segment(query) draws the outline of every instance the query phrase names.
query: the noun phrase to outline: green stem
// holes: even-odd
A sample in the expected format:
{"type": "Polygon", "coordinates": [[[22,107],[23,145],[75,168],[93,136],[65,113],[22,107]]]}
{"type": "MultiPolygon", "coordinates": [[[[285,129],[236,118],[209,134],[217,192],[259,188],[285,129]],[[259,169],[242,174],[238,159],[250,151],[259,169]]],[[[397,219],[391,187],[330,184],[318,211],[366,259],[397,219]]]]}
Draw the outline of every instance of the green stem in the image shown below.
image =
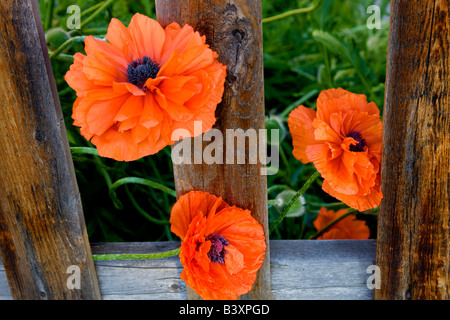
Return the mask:
{"type": "Polygon", "coordinates": [[[143,209],[141,208],[132,194],[127,187],[126,185],[125,188],[125,189],[128,196],[131,202],[138,212],[148,220],[156,224],[163,225],[167,224],[170,222],[167,220],[161,220],[153,217],[143,209]]]}
{"type": "Polygon", "coordinates": [[[79,41],[84,41],[85,37],[86,36],[78,36],[69,39],[56,49],[49,55],[50,60],[54,59],[66,49],[72,42],[79,41]]]}
{"type": "Polygon", "coordinates": [[[123,185],[131,183],[135,184],[139,184],[143,185],[159,190],[168,194],[174,197],[176,197],[176,191],[167,187],[163,185],[147,179],[135,177],[127,177],[118,180],[112,184],[111,189],[113,192],[119,187],[123,185]]]}
{"type": "MultiPolygon", "coordinates": [[[[155,163],[151,157],[149,160],[154,173],[155,174],[157,179],[158,179],[159,183],[163,184],[164,182],[155,163]]],[[[170,212],[170,206],[168,198],[166,193],[163,193],[163,199],[166,211],[166,212],[170,212]]]]}
{"type": "Polygon", "coordinates": [[[109,190],[111,189],[112,185],[112,180],[101,159],[99,156],[94,156],[94,159],[97,165],[98,170],[103,176],[105,180],[107,186],[109,190]]]}
{"type": "Polygon", "coordinates": [[[322,203],[314,202],[307,201],[307,202],[310,206],[317,207],[321,208],[322,207],[328,208],[337,207],[345,205],[343,202],[326,203],[322,203]]]}
{"type": "Polygon", "coordinates": [[[108,0],[104,2],[103,3],[103,4],[94,12],[86,19],[82,22],[80,26],[82,30],[84,26],[85,26],[90,22],[100,13],[108,6],[114,1],[112,0],[108,0]]]}
{"type": "Polygon", "coordinates": [[[104,3],[104,1],[102,1],[98,3],[81,12],[81,15],[82,17],[88,14],[102,6],[104,3]]]}
{"type": "Polygon", "coordinates": [[[146,14],[146,15],[150,17],[153,13],[153,11],[150,5],[150,1],[144,0],[142,1],[141,1],[144,7],[146,14]]]}
{"type": "MultiPolygon", "coordinates": [[[[53,59],[65,62],[73,63],[74,59],[72,55],[64,54],[60,53],[53,59]]],[[[54,53],[51,51],[48,52],[49,56],[50,56],[54,53]]]]}
{"type": "Polygon", "coordinates": [[[108,29],[106,28],[85,28],[87,29],[83,29],[83,33],[87,35],[104,35],[106,34],[108,29]]]}
{"type": "Polygon", "coordinates": [[[66,94],[73,92],[73,89],[71,87],[67,86],[67,87],[59,91],[58,90],[58,95],[61,97],[65,95],[66,94]]]}
{"type": "Polygon", "coordinates": [[[355,68],[359,77],[365,88],[366,92],[368,92],[369,98],[370,96],[371,101],[376,101],[376,97],[374,93],[373,92],[372,88],[369,84],[364,76],[356,66],[355,68]]]}
{"type": "Polygon", "coordinates": [[[271,225],[270,229],[269,234],[273,232],[273,231],[276,227],[285,217],[294,203],[296,202],[299,197],[305,193],[316,179],[320,176],[320,172],[315,172],[305,183],[302,187],[293,197],[283,209],[283,210],[280,215],[275,222],[271,225]]]}
{"type": "Polygon", "coordinates": [[[70,149],[72,154],[87,154],[99,156],[98,152],[96,148],[82,147],[71,147],[70,149]]]}
{"type": "Polygon", "coordinates": [[[118,207],[116,208],[120,208],[121,206],[120,202],[115,194],[111,195],[112,181],[110,175],[106,169],[106,167],[102,161],[100,157],[96,148],[88,147],[72,147],[70,148],[72,155],[81,154],[87,154],[92,155],[94,156],[94,160],[97,166],[99,172],[104,178],[111,196],[114,203],[115,204],[119,203],[118,207]]]}
{"type": "Polygon", "coordinates": [[[324,62],[326,73],[329,88],[333,88],[334,87],[331,74],[331,69],[329,61],[328,52],[327,48],[322,44],[321,46],[321,50],[324,58],[324,62]]]}
{"type": "Polygon", "coordinates": [[[47,10],[46,14],[45,25],[45,30],[49,30],[51,27],[52,22],[53,18],[54,2],[54,0],[48,0],[47,10]]]}
{"type": "Polygon", "coordinates": [[[291,177],[291,172],[289,162],[287,158],[283,148],[281,144],[278,147],[280,156],[281,156],[283,163],[286,168],[286,179],[288,182],[290,175],[291,177]]]}
{"type": "Polygon", "coordinates": [[[299,238],[297,239],[301,239],[299,240],[303,239],[303,234],[304,236],[306,222],[305,221],[305,216],[307,215],[303,215],[301,219],[302,220],[300,233],[299,234],[299,238]]]}
{"type": "Polygon", "coordinates": [[[316,239],[323,235],[326,232],[333,226],[348,216],[357,212],[359,211],[355,209],[349,209],[348,211],[339,217],[332,221],[319,231],[315,234],[310,237],[311,240],[316,239]]]}
{"type": "Polygon", "coordinates": [[[161,191],[170,195],[176,198],[176,191],[156,182],[149,180],[141,178],[133,177],[127,177],[118,180],[112,184],[109,188],[109,194],[116,208],[120,209],[123,207],[122,204],[118,198],[115,190],[119,187],[123,185],[131,183],[144,185],[161,191]]]}
{"type": "Polygon", "coordinates": [[[262,19],[262,23],[266,23],[271,22],[285,18],[293,15],[305,13],[310,12],[314,10],[320,5],[321,1],[322,0],[318,0],[313,6],[306,8],[301,8],[288,11],[274,16],[262,19]]]}
{"type": "Polygon", "coordinates": [[[286,185],[274,185],[270,187],[267,190],[267,194],[269,194],[274,191],[287,189],[290,188],[286,185]]]}
{"type": "Polygon", "coordinates": [[[300,105],[302,104],[318,93],[318,90],[314,89],[306,94],[296,101],[287,107],[280,115],[281,118],[285,120],[288,116],[291,111],[296,108],[300,105]]]}
{"type": "Polygon", "coordinates": [[[170,251],[158,253],[144,254],[111,254],[93,255],[93,260],[95,261],[114,260],[141,260],[158,259],[165,258],[178,255],[180,254],[180,250],[179,248],[170,251]]]}

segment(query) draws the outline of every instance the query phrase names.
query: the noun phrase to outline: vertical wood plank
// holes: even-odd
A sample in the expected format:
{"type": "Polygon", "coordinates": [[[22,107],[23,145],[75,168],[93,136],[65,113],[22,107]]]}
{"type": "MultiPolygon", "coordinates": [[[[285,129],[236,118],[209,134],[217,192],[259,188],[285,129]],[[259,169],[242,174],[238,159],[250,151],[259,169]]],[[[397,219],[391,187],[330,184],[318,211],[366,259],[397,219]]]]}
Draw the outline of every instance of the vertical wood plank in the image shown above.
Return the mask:
{"type": "Polygon", "coordinates": [[[17,1],[5,0],[0,3],[0,104],[0,198],[0,251],[13,299],[100,299],[101,297],[82,212],[81,202],[74,172],[62,114],[45,44],[44,36],[36,0],[17,1]],[[80,273],[80,289],[67,287],[67,280],[71,274],[66,272],[69,266],[78,266],[80,273]]]}
{"type": "MultiPolygon", "coordinates": [[[[250,210],[255,218],[263,227],[267,235],[268,221],[267,204],[267,181],[265,176],[261,174],[262,163],[249,164],[249,145],[245,149],[245,164],[226,164],[227,153],[226,146],[226,129],[258,130],[264,128],[264,86],[263,73],[261,0],[189,0],[185,1],[169,0],[156,0],[157,20],[164,26],[176,21],[181,25],[188,24],[207,38],[208,45],[220,55],[219,61],[228,66],[223,100],[216,110],[217,121],[214,128],[220,130],[224,137],[224,164],[183,164],[174,166],[176,189],[179,196],[192,190],[202,190],[222,197],[230,204],[250,210]]],[[[242,299],[270,299],[269,240],[267,236],[267,249],[264,263],[259,272],[252,291],[242,299]]],[[[209,142],[200,142],[201,150],[193,148],[194,153],[202,152],[209,142]]],[[[193,300],[196,296],[192,292],[188,292],[188,297],[193,300]]]]}
{"type": "Polygon", "coordinates": [[[450,111],[449,91],[450,65],[449,0],[407,1],[394,0],[391,4],[391,27],[390,31],[384,116],[384,150],[382,170],[382,187],[384,198],[380,207],[379,218],[377,250],[377,264],[381,269],[381,289],[375,291],[375,299],[450,299],[449,271],[450,267],[450,111]]]}

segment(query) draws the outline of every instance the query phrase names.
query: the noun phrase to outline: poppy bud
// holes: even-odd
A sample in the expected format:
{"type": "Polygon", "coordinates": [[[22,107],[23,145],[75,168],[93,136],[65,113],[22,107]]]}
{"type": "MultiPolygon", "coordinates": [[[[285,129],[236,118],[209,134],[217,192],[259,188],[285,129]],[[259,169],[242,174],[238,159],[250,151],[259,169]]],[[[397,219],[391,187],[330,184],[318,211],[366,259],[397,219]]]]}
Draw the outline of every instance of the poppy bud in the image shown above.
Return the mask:
{"type": "Polygon", "coordinates": [[[50,50],[54,50],[61,46],[63,43],[70,39],[70,35],[64,30],[61,28],[54,28],[49,30],[48,30],[46,34],[46,41],[47,45],[50,50]]]}
{"type": "MultiPolygon", "coordinates": [[[[296,194],[296,192],[292,190],[285,190],[276,196],[275,200],[277,200],[277,204],[275,206],[276,209],[281,213],[286,205],[291,201],[296,194]]],[[[304,197],[300,196],[294,203],[291,207],[287,213],[286,217],[298,217],[302,216],[305,212],[305,207],[306,201],[304,197]]]]}

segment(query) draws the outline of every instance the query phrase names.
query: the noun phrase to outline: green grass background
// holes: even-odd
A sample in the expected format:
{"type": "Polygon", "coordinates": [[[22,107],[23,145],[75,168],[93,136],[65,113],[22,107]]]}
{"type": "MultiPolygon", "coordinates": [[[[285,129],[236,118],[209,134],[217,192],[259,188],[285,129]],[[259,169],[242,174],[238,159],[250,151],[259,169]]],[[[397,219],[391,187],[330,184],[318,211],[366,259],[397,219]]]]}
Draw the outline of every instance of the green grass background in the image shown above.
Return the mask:
{"type": "MultiPolygon", "coordinates": [[[[312,165],[304,165],[292,156],[292,142],[286,123],[288,112],[300,104],[313,108],[318,95],[324,89],[341,87],[352,92],[366,94],[369,101],[375,101],[382,114],[383,106],[389,21],[389,1],[363,0],[324,0],[320,1],[290,0],[262,0],[265,90],[266,124],[268,128],[278,128],[282,130],[280,145],[280,170],[276,175],[268,176],[269,221],[273,222],[278,217],[283,206],[314,172],[312,165]],[[372,13],[367,13],[367,8],[376,3],[381,9],[382,24],[380,29],[369,29],[366,24],[372,13]],[[267,19],[296,9],[314,7],[312,11],[292,15],[271,21],[267,19]]],[[[169,146],[155,155],[146,157],[137,161],[125,163],[86,154],[73,154],[73,158],[89,236],[92,242],[129,241],[161,241],[178,239],[170,231],[169,218],[171,209],[176,199],[172,195],[154,188],[138,184],[127,184],[116,188],[115,198],[111,196],[110,187],[115,181],[128,177],[139,177],[174,189],[173,172],[169,146]]],[[[95,13],[94,17],[79,30],[72,31],[67,36],[72,38],[82,35],[104,36],[110,20],[115,17],[127,25],[134,13],[139,12],[155,18],[154,0],[120,0],[103,2],[87,0],[38,0],[45,31],[55,28],[67,29],[66,24],[68,17],[67,6],[77,4],[82,11],[81,22],[85,21],[95,13]]],[[[312,224],[321,206],[336,210],[346,206],[322,192],[319,178],[282,222],[271,235],[271,239],[306,239],[317,231],[312,224]]],[[[63,78],[71,63],[71,56],[76,52],[84,52],[83,42],[76,37],[59,56],[52,59],[52,66],[65,118],[70,147],[93,147],[79,133],[78,128],[74,127],[71,115],[75,94],[63,78]]],[[[356,218],[366,220],[371,230],[371,238],[376,238],[376,214],[366,214],[358,213],[356,218]]],[[[49,52],[53,52],[61,43],[49,43],[49,52]]]]}

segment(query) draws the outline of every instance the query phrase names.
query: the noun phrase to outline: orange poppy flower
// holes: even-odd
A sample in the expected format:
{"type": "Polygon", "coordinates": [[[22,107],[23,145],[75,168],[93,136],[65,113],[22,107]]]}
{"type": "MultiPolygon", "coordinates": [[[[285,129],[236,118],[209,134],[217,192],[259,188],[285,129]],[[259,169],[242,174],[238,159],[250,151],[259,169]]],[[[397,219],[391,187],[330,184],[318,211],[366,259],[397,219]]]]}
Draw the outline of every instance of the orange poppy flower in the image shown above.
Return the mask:
{"type": "Polygon", "coordinates": [[[377,106],[373,102],[368,103],[365,95],[354,94],[340,88],[336,89],[324,90],[319,96],[317,103],[317,111],[301,106],[291,112],[289,116],[288,123],[294,146],[293,155],[303,163],[313,162],[316,168],[324,179],[322,187],[324,191],[355,209],[362,211],[368,210],[378,206],[383,196],[380,187],[380,169],[382,145],[382,124],[377,106]]]}
{"type": "Polygon", "coordinates": [[[251,215],[249,211],[238,208],[234,206],[230,206],[219,197],[200,191],[192,191],[180,197],[171,212],[171,231],[182,239],[180,259],[184,268],[180,277],[205,300],[235,300],[241,295],[250,291],[256,278],[256,274],[263,262],[266,248],[264,232],[262,227],[251,215]]]}
{"type": "Polygon", "coordinates": [[[135,14],[126,28],[118,19],[112,19],[107,32],[106,41],[98,40],[91,36],[85,38],[85,47],[86,55],[79,53],[74,54],[74,62],[65,76],[67,83],[76,91],[77,97],[73,109],[74,125],[79,126],[81,134],[97,146],[100,155],[122,161],[132,161],[148,155],[154,154],[166,146],[174,143],[171,136],[175,129],[186,129],[193,137],[194,133],[194,121],[202,121],[202,133],[211,128],[215,122],[215,110],[223,95],[226,67],[217,61],[218,55],[205,44],[205,38],[188,25],[182,27],[174,22],[164,29],[157,21],[140,14],[135,14]]]}
{"type": "MultiPolygon", "coordinates": [[[[370,231],[368,227],[364,221],[356,220],[354,216],[351,215],[346,217],[334,225],[318,239],[326,239],[330,240],[337,239],[368,239],[370,235],[370,231]]],[[[341,216],[346,213],[348,209],[342,209],[336,212],[332,211],[328,211],[322,207],[319,212],[317,217],[313,223],[318,231],[322,229],[330,223],[341,216]]]]}

